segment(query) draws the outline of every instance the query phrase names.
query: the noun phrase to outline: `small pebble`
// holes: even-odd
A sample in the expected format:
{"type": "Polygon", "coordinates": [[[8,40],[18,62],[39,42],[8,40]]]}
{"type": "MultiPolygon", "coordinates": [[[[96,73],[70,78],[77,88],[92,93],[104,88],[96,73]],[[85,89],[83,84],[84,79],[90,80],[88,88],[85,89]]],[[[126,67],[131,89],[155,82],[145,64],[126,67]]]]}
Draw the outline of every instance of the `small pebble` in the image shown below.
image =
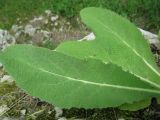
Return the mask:
{"type": "Polygon", "coordinates": [[[52,16],[51,19],[52,23],[53,22],[57,20],[59,16],[57,14],[56,16],[52,16]]]}
{"type": "Polygon", "coordinates": [[[12,81],[13,83],[13,81],[12,77],[8,75],[4,75],[3,78],[2,77],[0,82],[4,82],[7,81],[11,83],[12,81]]]}
{"type": "Polygon", "coordinates": [[[1,106],[0,107],[0,116],[4,114],[5,110],[6,111],[10,109],[6,106],[8,105],[3,105],[1,106]]]}
{"type": "Polygon", "coordinates": [[[94,40],[96,38],[93,32],[89,34],[80,40],[79,41],[87,40],[88,41],[94,40]]]}
{"type": "Polygon", "coordinates": [[[63,112],[62,109],[61,109],[57,107],[54,108],[56,112],[55,117],[58,118],[61,116],[62,116],[63,112]]]}
{"type": "Polygon", "coordinates": [[[24,32],[31,36],[33,36],[35,34],[36,28],[33,28],[33,26],[29,24],[28,23],[25,27],[24,32]]]}
{"type": "Polygon", "coordinates": [[[118,120],[126,120],[123,118],[118,118],[118,120]]]}
{"type": "Polygon", "coordinates": [[[44,24],[48,24],[48,20],[47,18],[44,22],[44,24]]]}
{"type": "Polygon", "coordinates": [[[46,13],[49,17],[51,14],[51,10],[45,10],[45,15],[46,13]]]}
{"type": "Polygon", "coordinates": [[[68,120],[64,117],[60,118],[57,120],[68,120]]]}
{"type": "Polygon", "coordinates": [[[54,22],[56,23],[53,25],[57,26],[58,24],[58,22],[54,22]]]}
{"type": "Polygon", "coordinates": [[[23,115],[27,114],[26,113],[26,109],[24,109],[19,112],[23,115]]]}

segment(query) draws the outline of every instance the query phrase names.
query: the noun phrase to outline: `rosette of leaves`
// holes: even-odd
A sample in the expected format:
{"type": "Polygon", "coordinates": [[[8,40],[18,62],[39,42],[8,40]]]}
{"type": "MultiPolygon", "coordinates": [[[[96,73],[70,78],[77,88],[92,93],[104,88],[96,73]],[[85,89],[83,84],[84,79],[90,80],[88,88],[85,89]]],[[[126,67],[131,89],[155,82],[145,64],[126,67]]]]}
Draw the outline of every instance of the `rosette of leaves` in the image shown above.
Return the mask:
{"type": "Polygon", "coordinates": [[[82,20],[94,33],[96,35],[96,39],[92,41],[76,41],[64,42],[53,51],[43,48],[34,47],[29,45],[15,45],[8,48],[0,54],[0,60],[9,74],[15,79],[17,85],[28,93],[51,103],[57,106],[66,108],[75,107],[94,108],[115,107],[123,105],[122,108],[127,109],[134,110],[142,108],[149,104],[151,97],[160,97],[160,74],[159,69],[156,65],[154,59],[147,42],[136,27],[126,19],[109,10],[91,7],[90,8],[86,8],[81,11],[81,16],[82,20]]]}

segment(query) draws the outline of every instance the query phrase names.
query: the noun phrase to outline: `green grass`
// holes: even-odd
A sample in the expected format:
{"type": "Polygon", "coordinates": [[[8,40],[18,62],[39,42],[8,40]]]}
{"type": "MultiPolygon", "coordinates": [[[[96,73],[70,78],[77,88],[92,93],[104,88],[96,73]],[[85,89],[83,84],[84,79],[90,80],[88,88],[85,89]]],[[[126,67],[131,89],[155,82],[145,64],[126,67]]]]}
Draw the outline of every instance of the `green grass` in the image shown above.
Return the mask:
{"type": "Polygon", "coordinates": [[[160,1],[158,0],[0,0],[0,28],[10,29],[8,28],[10,28],[12,24],[17,23],[17,18],[20,18],[22,22],[24,22],[28,19],[34,16],[44,12],[44,10],[49,9],[59,14],[68,18],[78,15],[79,12],[82,8],[90,6],[97,6],[107,8],[112,10],[124,16],[129,18],[132,21],[139,26],[143,28],[157,33],[160,28],[160,1]],[[27,18],[27,19],[24,18],[28,17],[27,18]]]}

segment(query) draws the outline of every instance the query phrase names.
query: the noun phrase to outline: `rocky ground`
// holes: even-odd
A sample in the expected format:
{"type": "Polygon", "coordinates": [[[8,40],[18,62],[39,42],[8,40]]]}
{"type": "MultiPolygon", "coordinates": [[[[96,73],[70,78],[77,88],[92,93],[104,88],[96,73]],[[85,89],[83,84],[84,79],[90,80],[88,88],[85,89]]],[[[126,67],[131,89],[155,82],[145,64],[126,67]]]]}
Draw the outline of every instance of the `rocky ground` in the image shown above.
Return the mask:
{"type": "MultiPolygon", "coordinates": [[[[160,119],[159,107],[157,107],[156,100],[153,99],[151,106],[145,109],[138,111],[134,112],[122,111],[116,108],[98,109],[79,109],[75,108],[67,109],[61,109],[38,99],[33,97],[29,96],[17,87],[16,86],[14,80],[6,73],[1,64],[0,65],[0,120],[25,120],[23,119],[32,120],[67,120],[65,119],[74,120],[82,120],[86,119],[89,120],[112,120],[110,119],[117,120],[124,120],[128,119],[139,120],[143,119],[150,120],[156,120],[160,119]]],[[[7,47],[13,44],[32,44],[38,46],[45,47],[50,49],[54,49],[62,40],[71,40],[80,39],[78,40],[88,39],[86,40],[94,39],[93,33],[90,34],[83,24],[81,24],[79,18],[72,18],[75,20],[68,20],[57,15],[52,14],[51,10],[46,10],[45,13],[39,16],[35,16],[30,20],[23,24],[19,18],[17,20],[19,24],[13,25],[9,31],[0,29],[0,50],[4,50],[7,47]],[[84,38],[88,33],[88,36],[84,38]]],[[[151,45],[151,49],[155,57],[157,63],[160,67],[160,60],[159,53],[160,55],[159,42],[157,36],[151,33],[141,30],[145,37],[148,38],[151,45]]]]}

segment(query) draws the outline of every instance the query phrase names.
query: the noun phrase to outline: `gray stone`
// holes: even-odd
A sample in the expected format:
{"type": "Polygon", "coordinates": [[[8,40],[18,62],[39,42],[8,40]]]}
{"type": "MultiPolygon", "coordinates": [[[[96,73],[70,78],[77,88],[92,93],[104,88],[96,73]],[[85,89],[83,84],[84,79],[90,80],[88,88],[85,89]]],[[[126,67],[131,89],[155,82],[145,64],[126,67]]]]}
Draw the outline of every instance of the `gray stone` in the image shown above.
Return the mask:
{"type": "Polygon", "coordinates": [[[27,24],[25,27],[24,32],[25,33],[29,35],[29,36],[33,36],[35,34],[36,28],[34,28],[31,24],[27,24]]]}
{"type": "Polygon", "coordinates": [[[0,50],[4,50],[4,49],[12,44],[15,44],[15,37],[13,37],[13,36],[9,34],[7,30],[4,30],[0,29],[0,50]]]}

